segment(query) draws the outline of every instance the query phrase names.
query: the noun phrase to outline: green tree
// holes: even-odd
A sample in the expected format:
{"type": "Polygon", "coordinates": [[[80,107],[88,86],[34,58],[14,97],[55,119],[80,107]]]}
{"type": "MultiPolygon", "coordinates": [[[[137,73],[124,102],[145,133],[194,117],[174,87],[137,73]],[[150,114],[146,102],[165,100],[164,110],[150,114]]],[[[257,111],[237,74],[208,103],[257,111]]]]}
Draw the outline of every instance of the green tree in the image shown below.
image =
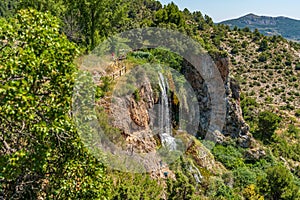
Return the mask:
{"type": "Polygon", "coordinates": [[[208,188],[206,192],[210,199],[217,199],[221,200],[230,199],[235,200],[242,199],[237,195],[236,195],[230,187],[224,184],[223,180],[219,178],[214,177],[210,179],[210,183],[208,188]]]}
{"type": "Polygon", "coordinates": [[[207,15],[204,16],[205,21],[209,26],[213,26],[214,23],[213,22],[212,18],[207,15]]]}
{"type": "Polygon", "coordinates": [[[110,8],[109,1],[93,0],[83,0],[85,1],[70,0],[69,2],[68,9],[75,13],[76,13],[75,18],[79,25],[83,35],[84,39],[85,45],[89,47],[89,49],[93,49],[96,45],[101,36],[107,36],[109,27],[110,26],[109,21],[111,13],[106,11],[110,8]]]}
{"type": "Polygon", "coordinates": [[[234,185],[235,187],[244,188],[247,186],[251,184],[255,184],[256,180],[256,174],[250,170],[246,167],[242,167],[238,168],[233,171],[234,179],[234,185]]]}
{"type": "Polygon", "coordinates": [[[285,199],[289,199],[291,200],[300,198],[300,192],[299,188],[294,182],[293,177],[289,170],[285,167],[279,164],[280,165],[273,166],[266,170],[267,176],[264,178],[260,178],[259,181],[260,187],[260,191],[264,194],[266,198],[274,200],[285,199]]]}
{"type": "Polygon", "coordinates": [[[274,113],[269,111],[262,111],[264,112],[260,112],[258,118],[258,132],[260,137],[264,140],[270,140],[272,137],[275,131],[278,127],[281,120],[281,118],[274,113]]]}
{"type": "Polygon", "coordinates": [[[127,199],[138,200],[142,199],[147,200],[156,200],[161,199],[162,195],[163,188],[162,187],[156,180],[151,179],[149,175],[147,174],[136,174],[126,173],[116,172],[112,172],[111,175],[114,183],[112,187],[113,187],[113,192],[110,198],[116,200],[122,200],[127,199]]]}
{"type": "Polygon", "coordinates": [[[297,109],[295,112],[295,116],[298,117],[300,117],[300,109],[297,109]]]}
{"type": "Polygon", "coordinates": [[[7,21],[0,18],[0,41],[1,45],[0,68],[0,81],[1,85],[0,92],[0,150],[0,173],[1,185],[5,199],[36,199],[40,198],[63,199],[96,199],[108,195],[109,182],[105,176],[105,167],[90,155],[80,141],[70,115],[70,107],[74,80],[73,75],[77,70],[73,62],[79,52],[76,46],[67,40],[65,35],[60,34],[59,20],[48,13],[42,13],[32,10],[20,10],[14,18],[7,21]]]}
{"type": "Polygon", "coordinates": [[[68,38],[72,40],[85,45],[89,50],[94,49],[96,45],[100,42],[100,40],[106,37],[110,34],[122,28],[126,19],[126,4],[121,2],[122,0],[107,1],[99,0],[52,0],[48,1],[42,0],[22,0],[18,5],[18,9],[22,9],[33,8],[39,11],[44,12],[49,12],[53,15],[59,17],[63,25],[62,27],[63,31],[67,34],[68,38]]]}
{"type": "Polygon", "coordinates": [[[200,198],[195,195],[196,190],[195,186],[196,184],[194,180],[193,182],[194,177],[190,175],[189,176],[185,175],[181,170],[175,173],[176,179],[176,181],[172,180],[168,180],[167,183],[168,189],[167,187],[168,195],[168,199],[172,200],[181,199],[198,199],[200,198]]]}
{"type": "Polygon", "coordinates": [[[258,51],[265,51],[269,48],[268,45],[268,41],[265,39],[263,39],[260,44],[258,51]]]}
{"type": "Polygon", "coordinates": [[[177,5],[176,6],[173,2],[169,4],[162,9],[156,12],[155,17],[155,21],[156,25],[159,25],[161,23],[167,24],[171,23],[175,25],[176,25],[177,28],[180,27],[184,26],[184,18],[183,14],[179,9],[177,5]]]}
{"type": "Polygon", "coordinates": [[[232,146],[228,146],[216,145],[212,151],[216,159],[224,164],[228,169],[232,169],[240,167],[242,167],[245,165],[244,162],[243,156],[236,148],[232,146]]]}
{"type": "Polygon", "coordinates": [[[266,62],[268,58],[268,54],[264,53],[261,53],[258,57],[258,61],[261,62],[266,62]]]}

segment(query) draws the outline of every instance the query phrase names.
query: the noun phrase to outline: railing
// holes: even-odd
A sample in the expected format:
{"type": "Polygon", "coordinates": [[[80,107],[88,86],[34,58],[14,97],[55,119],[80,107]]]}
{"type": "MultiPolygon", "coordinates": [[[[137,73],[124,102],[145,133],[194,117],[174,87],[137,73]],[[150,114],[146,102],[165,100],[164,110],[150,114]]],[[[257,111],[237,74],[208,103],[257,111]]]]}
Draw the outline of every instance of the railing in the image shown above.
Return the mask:
{"type": "MultiPolygon", "coordinates": [[[[116,71],[111,74],[106,75],[106,76],[111,78],[113,80],[117,79],[117,78],[122,76],[123,75],[127,72],[127,68],[126,65],[122,65],[122,68],[116,71]]],[[[101,83],[101,77],[103,77],[103,75],[99,74],[95,74],[97,75],[93,75],[93,79],[95,84],[98,85],[101,83]]]]}
{"type": "Polygon", "coordinates": [[[114,73],[109,76],[111,76],[113,80],[125,74],[127,70],[126,66],[124,65],[119,71],[115,72],[114,73]]]}

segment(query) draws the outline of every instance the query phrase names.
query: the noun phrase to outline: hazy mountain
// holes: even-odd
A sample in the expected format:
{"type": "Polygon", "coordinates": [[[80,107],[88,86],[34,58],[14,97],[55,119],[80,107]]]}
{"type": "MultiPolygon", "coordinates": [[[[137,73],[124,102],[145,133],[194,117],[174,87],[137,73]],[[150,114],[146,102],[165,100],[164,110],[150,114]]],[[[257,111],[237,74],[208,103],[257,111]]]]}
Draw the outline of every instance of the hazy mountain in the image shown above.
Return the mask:
{"type": "Polygon", "coordinates": [[[281,16],[279,17],[258,16],[253,14],[249,14],[242,17],[236,19],[228,20],[219,23],[224,24],[226,24],[233,28],[235,26],[239,27],[240,28],[248,27],[252,30],[256,29],[256,28],[262,33],[266,35],[280,35],[286,38],[286,39],[293,40],[300,42],[300,20],[297,20],[281,16]]]}

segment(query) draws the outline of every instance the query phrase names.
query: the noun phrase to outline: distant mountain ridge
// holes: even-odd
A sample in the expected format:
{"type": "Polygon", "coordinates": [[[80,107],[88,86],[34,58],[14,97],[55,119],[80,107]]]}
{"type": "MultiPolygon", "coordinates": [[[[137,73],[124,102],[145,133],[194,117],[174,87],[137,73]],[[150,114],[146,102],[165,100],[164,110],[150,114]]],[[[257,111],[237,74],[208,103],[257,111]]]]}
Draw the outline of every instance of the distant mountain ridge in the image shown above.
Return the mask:
{"type": "Polygon", "coordinates": [[[259,31],[265,35],[280,35],[285,38],[289,40],[300,42],[300,20],[292,19],[287,17],[281,16],[278,17],[260,16],[251,13],[236,19],[227,20],[219,23],[228,25],[232,28],[236,26],[239,28],[242,28],[249,27],[252,31],[257,28],[259,31]]]}

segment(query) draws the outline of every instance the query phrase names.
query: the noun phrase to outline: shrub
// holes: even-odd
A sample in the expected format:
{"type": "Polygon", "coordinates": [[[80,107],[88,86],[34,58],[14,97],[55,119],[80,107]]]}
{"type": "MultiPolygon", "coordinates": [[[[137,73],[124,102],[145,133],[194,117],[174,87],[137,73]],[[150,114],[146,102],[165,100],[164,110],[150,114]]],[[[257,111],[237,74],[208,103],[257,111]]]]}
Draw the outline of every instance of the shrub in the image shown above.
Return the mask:
{"type": "Polygon", "coordinates": [[[243,48],[246,48],[248,45],[249,44],[245,41],[243,41],[241,45],[243,48]]]}
{"type": "Polygon", "coordinates": [[[269,111],[263,111],[259,113],[258,122],[258,129],[259,135],[257,136],[260,136],[262,140],[270,140],[278,126],[281,120],[281,118],[274,113],[269,111]]]}
{"type": "Polygon", "coordinates": [[[259,55],[258,60],[259,62],[263,62],[267,61],[268,55],[263,53],[259,55]]]}
{"type": "Polygon", "coordinates": [[[231,54],[237,54],[239,52],[238,47],[235,46],[231,51],[231,54]]]}
{"type": "Polygon", "coordinates": [[[257,185],[252,184],[248,186],[243,190],[243,192],[242,193],[244,198],[246,199],[253,200],[264,200],[264,197],[257,193],[259,192],[257,190],[259,189],[255,186],[257,185]]]}
{"type": "Polygon", "coordinates": [[[300,117],[300,109],[297,109],[295,112],[295,116],[298,117],[300,117]]]}
{"type": "Polygon", "coordinates": [[[247,167],[240,167],[242,168],[237,168],[237,169],[233,171],[234,177],[234,186],[236,187],[243,188],[251,184],[254,184],[256,181],[256,174],[248,169],[247,167]]]}
{"type": "Polygon", "coordinates": [[[267,171],[267,176],[259,180],[260,186],[260,191],[265,194],[266,194],[266,199],[297,199],[300,197],[299,194],[299,189],[295,183],[294,183],[292,174],[290,172],[287,168],[281,165],[277,165],[270,167],[267,171]]]}
{"type": "Polygon", "coordinates": [[[233,169],[238,167],[242,167],[244,166],[244,162],[242,154],[238,150],[238,149],[232,146],[228,146],[216,145],[213,150],[213,153],[217,160],[221,162],[229,169],[233,169]]]}
{"type": "Polygon", "coordinates": [[[260,46],[258,50],[259,51],[266,51],[268,48],[268,41],[265,39],[263,39],[260,44],[260,46]]]}
{"type": "Polygon", "coordinates": [[[296,76],[292,76],[289,80],[289,82],[296,82],[297,81],[297,77],[296,76]]]}

